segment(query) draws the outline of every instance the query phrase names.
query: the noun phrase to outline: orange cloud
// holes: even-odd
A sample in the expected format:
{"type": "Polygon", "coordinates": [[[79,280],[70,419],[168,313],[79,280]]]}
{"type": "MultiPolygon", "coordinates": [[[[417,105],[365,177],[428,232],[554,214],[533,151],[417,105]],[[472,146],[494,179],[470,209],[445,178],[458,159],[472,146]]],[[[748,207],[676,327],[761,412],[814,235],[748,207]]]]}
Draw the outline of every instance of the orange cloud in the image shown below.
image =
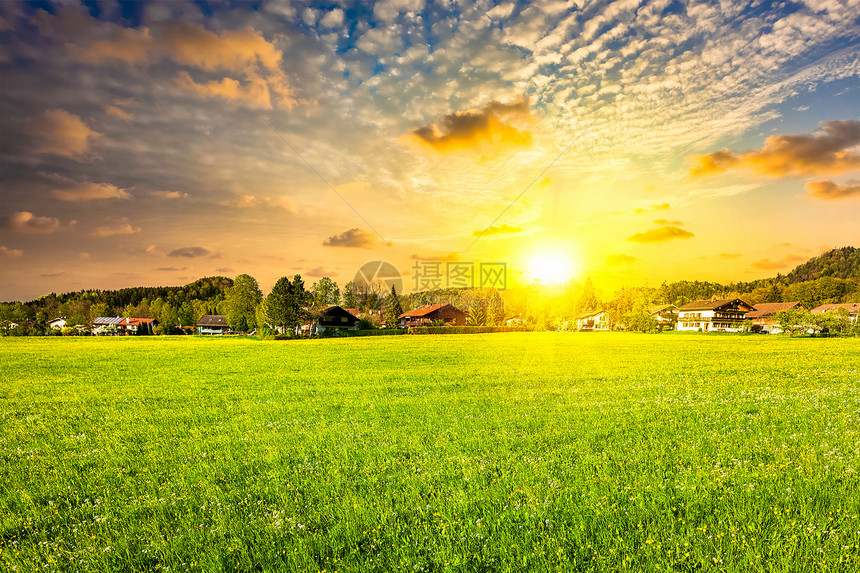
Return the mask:
{"type": "Polygon", "coordinates": [[[98,138],[101,134],[89,128],[78,116],[59,109],[46,110],[42,115],[29,120],[28,128],[35,141],[35,150],[41,154],[52,154],[75,158],[83,156],[89,151],[90,139],[98,138]]]}
{"type": "Polygon", "coordinates": [[[126,121],[130,121],[134,119],[134,115],[130,113],[125,111],[120,108],[113,105],[105,105],[104,109],[107,114],[114,116],[126,121]]]}
{"type": "Polygon", "coordinates": [[[807,260],[803,257],[798,255],[789,254],[779,261],[772,261],[766,258],[756,262],[752,263],[753,267],[760,270],[777,270],[785,268],[795,263],[801,262],[807,260]]]}
{"type": "Polygon", "coordinates": [[[822,121],[817,133],[809,135],[777,135],[766,138],[762,149],[748,151],[738,155],[727,149],[703,155],[690,155],[686,159],[691,177],[701,177],[719,174],[734,168],[749,169],[758,174],[771,177],[837,174],[849,172],[860,168],[860,156],[850,150],[860,143],[860,120],[822,121]]]}
{"type": "Polygon", "coordinates": [[[0,257],[7,258],[18,258],[23,256],[23,251],[19,249],[10,249],[5,246],[0,246],[0,257]]]}
{"type": "Polygon", "coordinates": [[[657,229],[635,234],[627,238],[627,241],[642,243],[662,242],[677,239],[688,239],[694,237],[693,233],[674,226],[664,226],[657,229]]]}
{"type": "Polygon", "coordinates": [[[654,219],[652,223],[659,225],[681,226],[684,222],[676,220],[658,219],[654,219]]]}
{"type": "Polygon", "coordinates": [[[211,250],[207,248],[199,246],[194,246],[192,247],[185,247],[175,249],[166,255],[169,257],[195,258],[214,254],[211,250]]]}
{"type": "Polygon", "coordinates": [[[339,235],[334,235],[330,237],[323,242],[323,246],[336,247],[359,248],[365,248],[369,249],[374,247],[378,241],[377,237],[371,232],[358,228],[354,228],[344,232],[339,235]]]}
{"type": "Polygon", "coordinates": [[[48,217],[37,216],[28,211],[21,211],[10,216],[3,221],[3,226],[18,232],[32,234],[44,234],[56,232],[60,227],[60,223],[59,219],[48,217]]]}
{"type": "Polygon", "coordinates": [[[187,193],[175,191],[158,190],[148,191],[149,195],[160,198],[165,199],[176,199],[189,197],[187,193]]]}
{"type": "Polygon", "coordinates": [[[611,254],[606,257],[606,264],[610,266],[616,266],[633,263],[639,260],[638,258],[625,254],[611,254]]]}
{"type": "Polygon", "coordinates": [[[120,235],[135,234],[141,232],[141,228],[132,225],[124,219],[122,223],[114,226],[100,226],[94,229],[91,233],[93,236],[102,237],[106,237],[120,235]]]}
{"type": "Polygon", "coordinates": [[[129,199],[130,195],[126,191],[111,184],[103,183],[84,182],[75,184],[63,189],[54,189],[51,194],[56,198],[64,201],[75,202],[86,201],[100,199],[109,199],[113,198],[122,199],[129,199]]]}
{"type": "Polygon", "coordinates": [[[460,260],[459,254],[451,252],[447,255],[429,256],[424,257],[417,254],[410,255],[412,260],[426,262],[453,262],[460,260]]]}
{"type": "Polygon", "coordinates": [[[665,210],[670,209],[670,204],[666,203],[660,204],[652,204],[646,207],[641,208],[637,208],[635,211],[636,214],[640,214],[645,213],[650,211],[665,210]]]}
{"type": "Polygon", "coordinates": [[[728,260],[735,259],[741,257],[741,254],[733,253],[721,253],[717,255],[720,258],[728,260]]]}
{"type": "Polygon", "coordinates": [[[479,237],[484,236],[490,235],[503,234],[518,233],[522,231],[522,227],[513,227],[506,224],[502,224],[501,226],[491,226],[485,229],[481,230],[477,230],[473,232],[473,236],[479,237]]]}
{"type": "Polygon", "coordinates": [[[811,198],[823,200],[835,200],[855,198],[860,198],[860,184],[853,182],[844,185],[838,184],[830,180],[819,180],[806,182],[805,189],[809,192],[807,196],[811,198]]]}
{"type": "Polygon", "coordinates": [[[420,148],[425,148],[444,154],[466,151],[476,151],[486,155],[497,153],[504,149],[530,146],[532,142],[531,132],[516,128],[511,122],[532,120],[528,97],[523,97],[513,103],[509,104],[493,101],[478,109],[457,112],[444,116],[438,124],[424,126],[400,138],[401,143],[420,148]]]}
{"type": "Polygon", "coordinates": [[[243,195],[235,199],[221,201],[219,204],[223,206],[238,208],[270,207],[283,209],[291,213],[297,213],[298,209],[294,201],[288,197],[283,196],[279,197],[259,197],[251,195],[243,195]]]}
{"type": "MultiPolygon", "coordinates": [[[[261,33],[250,27],[239,30],[209,31],[202,25],[184,22],[168,22],[156,25],[152,30],[145,28],[138,30],[116,26],[111,27],[113,38],[95,42],[86,46],[70,45],[67,52],[80,62],[97,65],[114,60],[136,65],[150,65],[159,57],[167,58],[183,66],[213,73],[225,73],[233,76],[202,83],[195,82],[187,71],[180,72],[177,78],[177,86],[210,97],[216,97],[235,102],[242,102],[266,109],[272,109],[273,103],[290,109],[295,103],[291,86],[281,67],[282,55],[279,49],[263,37],[261,33]]],[[[115,108],[112,112],[120,118],[124,112],[115,108]]]]}

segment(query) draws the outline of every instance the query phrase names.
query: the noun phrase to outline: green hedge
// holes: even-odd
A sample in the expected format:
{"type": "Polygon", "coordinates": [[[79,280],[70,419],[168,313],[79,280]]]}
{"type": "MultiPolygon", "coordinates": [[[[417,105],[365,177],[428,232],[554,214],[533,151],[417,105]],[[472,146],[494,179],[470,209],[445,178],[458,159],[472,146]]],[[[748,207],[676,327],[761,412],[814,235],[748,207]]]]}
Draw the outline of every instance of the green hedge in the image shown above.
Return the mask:
{"type": "Polygon", "coordinates": [[[415,334],[473,334],[488,333],[511,332],[523,332],[531,330],[524,326],[438,326],[434,327],[413,327],[409,329],[410,333],[415,334]]]}

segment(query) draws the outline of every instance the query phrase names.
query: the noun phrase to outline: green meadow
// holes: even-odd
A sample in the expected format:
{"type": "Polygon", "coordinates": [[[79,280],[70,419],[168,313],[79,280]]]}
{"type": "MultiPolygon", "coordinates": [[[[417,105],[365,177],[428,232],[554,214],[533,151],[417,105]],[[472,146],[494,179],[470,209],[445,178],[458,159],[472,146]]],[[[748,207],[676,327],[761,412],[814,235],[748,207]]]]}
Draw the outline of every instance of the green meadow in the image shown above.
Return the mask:
{"type": "Polygon", "coordinates": [[[0,345],[0,571],[722,571],[859,571],[860,559],[860,339],[607,333],[511,333],[461,336],[412,336],[290,341],[185,337],[96,338],[2,338],[0,345]]]}

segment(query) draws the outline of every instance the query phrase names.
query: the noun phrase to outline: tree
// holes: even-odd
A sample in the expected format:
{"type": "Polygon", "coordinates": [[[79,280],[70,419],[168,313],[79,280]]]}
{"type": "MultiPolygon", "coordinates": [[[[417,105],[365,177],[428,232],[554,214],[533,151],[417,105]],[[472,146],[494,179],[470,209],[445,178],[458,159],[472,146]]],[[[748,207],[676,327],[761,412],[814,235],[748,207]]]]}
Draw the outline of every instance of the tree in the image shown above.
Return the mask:
{"type": "Polygon", "coordinates": [[[233,286],[227,289],[225,301],[227,322],[233,330],[242,331],[248,331],[257,327],[256,314],[256,309],[263,298],[262,292],[256,280],[248,274],[240,274],[234,281],[233,286]]]}
{"type": "Polygon", "coordinates": [[[399,297],[396,291],[395,285],[392,285],[390,294],[386,302],[385,307],[386,326],[389,328],[393,328],[397,326],[398,318],[403,312],[399,297]]]}
{"type": "Polygon", "coordinates": [[[485,301],[478,297],[474,297],[469,307],[467,317],[467,326],[482,326],[486,325],[486,316],[485,301]]]}
{"type": "Polygon", "coordinates": [[[343,295],[343,304],[345,308],[357,308],[359,305],[359,290],[358,286],[354,281],[350,281],[344,286],[343,295]]]}
{"type": "Polygon", "coordinates": [[[807,327],[809,321],[807,315],[809,314],[805,309],[798,307],[780,311],[776,313],[775,318],[779,324],[783,332],[788,332],[792,338],[795,332],[803,332],[807,327]]]}
{"type": "Polygon", "coordinates": [[[295,332],[306,314],[304,308],[309,302],[312,296],[304,289],[304,283],[300,275],[296,274],[291,282],[287,277],[279,278],[266,300],[266,314],[269,318],[270,324],[283,332],[290,330],[295,332]]]}
{"type": "Polygon", "coordinates": [[[322,277],[318,282],[314,283],[311,290],[313,297],[313,305],[319,307],[325,307],[339,304],[340,300],[340,290],[336,282],[328,277],[322,277]]]}

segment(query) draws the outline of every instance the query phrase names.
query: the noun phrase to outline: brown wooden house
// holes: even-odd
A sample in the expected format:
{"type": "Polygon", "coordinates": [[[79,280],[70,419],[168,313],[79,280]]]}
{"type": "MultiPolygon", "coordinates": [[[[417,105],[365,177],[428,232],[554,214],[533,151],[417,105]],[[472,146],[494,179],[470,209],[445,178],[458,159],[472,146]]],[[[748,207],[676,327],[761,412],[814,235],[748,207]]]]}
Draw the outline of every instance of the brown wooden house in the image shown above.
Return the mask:
{"type": "Polygon", "coordinates": [[[465,325],[466,321],[466,313],[450,304],[437,303],[432,305],[423,305],[403,313],[398,318],[400,328],[418,326],[429,326],[435,323],[440,323],[445,326],[456,325],[465,325]]]}

